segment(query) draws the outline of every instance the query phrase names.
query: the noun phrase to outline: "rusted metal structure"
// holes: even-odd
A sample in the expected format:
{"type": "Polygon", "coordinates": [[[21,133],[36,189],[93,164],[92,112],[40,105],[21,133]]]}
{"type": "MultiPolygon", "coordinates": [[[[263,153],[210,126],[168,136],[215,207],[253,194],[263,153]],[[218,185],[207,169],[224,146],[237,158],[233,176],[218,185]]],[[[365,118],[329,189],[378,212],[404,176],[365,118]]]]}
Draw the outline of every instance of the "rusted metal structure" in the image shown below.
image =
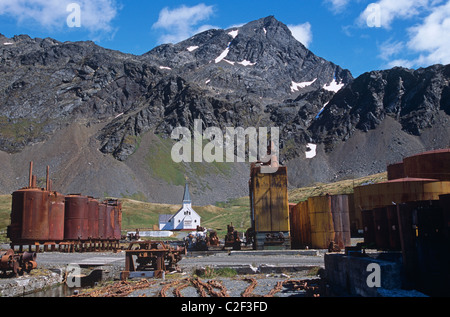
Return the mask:
{"type": "Polygon", "coordinates": [[[350,244],[350,240],[351,236],[350,231],[350,205],[353,201],[349,197],[349,195],[327,195],[323,196],[309,197],[308,200],[301,202],[291,208],[291,243],[293,249],[314,248],[327,249],[331,243],[341,249],[343,249],[350,244]]]}
{"type": "Polygon", "coordinates": [[[38,188],[36,184],[36,177],[33,173],[33,161],[30,165],[28,186],[12,193],[11,223],[7,229],[7,236],[11,241],[11,248],[18,246],[21,253],[24,246],[28,246],[30,251],[33,246],[38,253],[42,245],[45,251],[49,250],[74,251],[112,250],[118,247],[121,236],[121,228],[122,206],[119,200],[108,200],[101,203],[92,197],[85,196],[78,194],[64,195],[51,190],[52,183],[49,176],[49,169],[47,165],[46,188],[38,188]]]}
{"type": "Polygon", "coordinates": [[[234,250],[241,250],[241,240],[238,232],[231,223],[231,225],[227,225],[227,233],[225,237],[224,248],[230,248],[230,247],[234,250]]]}
{"type": "Polygon", "coordinates": [[[171,271],[177,270],[177,264],[186,253],[186,247],[174,247],[167,245],[160,241],[141,241],[139,242],[131,242],[125,252],[125,270],[121,272],[121,279],[126,281],[129,277],[142,276],[146,276],[161,277],[163,273],[171,271]]]}
{"type": "Polygon", "coordinates": [[[33,252],[15,253],[13,249],[9,249],[5,251],[0,251],[0,271],[2,271],[4,275],[9,272],[17,277],[18,275],[23,273],[24,271],[29,273],[33,269],[37,267],[36,257],[36,253],[33,252]]]}
{"type": "Polygon", "coordinates": [[[251,213],[251,222],[254,239],[253,248],[261,250],[264,249],[290,249],[290,241],[289,208],[287,190],[287,168],[284,166],[279,166],[277,170],[273,173],[262,173],[260,164],[252,163],[251,168],[249,184],[251,213]],[[274,235],[278,237],[273,239],[274,235]],[[281,236],[283,241],[280,240],[281,236]]]}

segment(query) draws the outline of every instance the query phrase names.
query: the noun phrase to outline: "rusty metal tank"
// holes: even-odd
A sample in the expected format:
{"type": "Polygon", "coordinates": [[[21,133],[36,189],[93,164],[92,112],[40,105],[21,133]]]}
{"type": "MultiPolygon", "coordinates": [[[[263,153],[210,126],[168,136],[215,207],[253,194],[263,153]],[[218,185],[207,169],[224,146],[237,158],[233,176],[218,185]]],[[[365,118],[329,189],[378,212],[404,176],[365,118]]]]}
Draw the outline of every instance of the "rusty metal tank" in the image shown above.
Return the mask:
{"type": "Polygon", "coordinates": [[[350,227],[348,197],[347,195],[328,195],[308,198],[308,206],[311,231],[311,248],[328,248],[330,242],[334,242],[336,244],[342,249],[346,246],[350,245],[350,227]]]}
{"type": "Polygon", "coordinates": [[[355,207],[360,210],[371,210],[401,203],[417,201],[439,200],[439,195],[445,194],[450,192],[450,181],[439,181],[434,179],[403,178],[375,184],[354,187],[355,207]]]}
{"type": "Polygon", "coordinates": [[[26,188],[13,192],[12,197],[11,224],[8,231],[8,235],[11,241],[48,241],[49,237],[49,193],[43,189],[33,188],[26,188]]]}
{"type": "Polygon", "coordinates": [[[98,209],[98,235],[100,240],[105,240],[106,238],[106,218],[107,204],[104,202],[99,202],[98,209]]]}
{"type": "Polygon", "coordinates": [[[122,215],[122,204],[121,202],[117,200],[118,201],[113,202],[114,208],[114,239],[116,240],[120,240],[121,236],[122,215]]]}
{"type": "Polygon", "coordinates": [[[109,240],[113,240],[114,238],[114,205],[112,205],[109,201],[105,201],[106,206],[105,219],[104,224],[105,222],[105,239],[109,240]]]}
{"type": "Polygon", "coordinates": [[[60,241],[64,240],[64,232],[65,210],[65,196],[59,193],[55,192],[49,192],[49,235],[48,237],[50,241],[60,241]]]}
{"type": "Polygon", "coordinates": [[[92,197],[88,197],[88,238],[94,240],[100,239],[99,238],[99,201],[95,199],[92,197]]]}
{"type": "Polygon", "coordinates": [[[438,150],[421,153],[413,156],[408,157],[403,160],[405,177],[412,178],[428,178],[437,179],[443,181],[450,181],[450,149],[441,149],[443,150],[438,150]]]}
{"type": "Polygon", "coordinates": [[[387,166],[387,179],[390,180],[398,179],[403,178],[405,177],[404,170],[404,166],[403,162],[399,162],[397,163],[391,164],[387,166]]]}
{"type": "Polygon", "coordinates": [[[89,235],[88,224],[88,198],[89,197],[77,194],[74,195],[73,194],[65,196],[65,210],[64,233],[64,240],[87,240],[89,235]]]}

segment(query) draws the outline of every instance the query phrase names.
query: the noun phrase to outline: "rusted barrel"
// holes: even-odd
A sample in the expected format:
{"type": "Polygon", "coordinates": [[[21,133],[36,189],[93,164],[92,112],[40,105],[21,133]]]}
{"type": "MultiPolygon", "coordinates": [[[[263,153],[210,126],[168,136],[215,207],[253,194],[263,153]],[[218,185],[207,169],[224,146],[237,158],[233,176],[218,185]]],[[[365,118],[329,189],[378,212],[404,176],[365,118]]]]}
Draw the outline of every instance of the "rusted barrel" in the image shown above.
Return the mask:
{"type": "Polygon", "coordinates": [[[94,240],[100,239],[99,234],[99,201],[89,196],[88,201],[88,238],[94,240]]]}
{"type": "Polygon", "coordinates": [[[55,192],[50,192],[49,195],[49,237],[48,237],[50,241],[62,241],[64,238],[64,225],[65,217],[64,219],[65,211],[65,196],[59,193],[55,192]]]}
{"type": "Polygon", "coordinates": [[[65,213],[64,232],[64,236],[65,240],[88,240],[88,197],[80,195],[68,195],[65,199],[65,213]]]}
{"type": "Polygon", "coordinates": [[[25,189],[17,191],[13,193],[13,200],[12,213],[20,219],[22,224],[21,233],[21,240],[30,241],[48,241],[49,237],[49,193],[41,189],[31,188],[33,189],[25,189]]]}

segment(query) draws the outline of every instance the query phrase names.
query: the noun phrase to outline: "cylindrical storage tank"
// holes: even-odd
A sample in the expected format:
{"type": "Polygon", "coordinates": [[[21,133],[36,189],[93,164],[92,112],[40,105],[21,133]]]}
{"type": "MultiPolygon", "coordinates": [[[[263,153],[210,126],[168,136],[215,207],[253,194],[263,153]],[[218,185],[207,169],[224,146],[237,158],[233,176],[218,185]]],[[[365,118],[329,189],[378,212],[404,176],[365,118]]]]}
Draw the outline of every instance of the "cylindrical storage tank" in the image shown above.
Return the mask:
{"type": "Polygon", "coordinates": [[[445,194],[450,192],[450,181],[439,181],[431,179],[404,178],[375,184],[354,187],[355,207],[361,210],[372,210],[375,208],[380,208],[402,203],[418,201],[439,200],[439,195],[445,194]]]}
{"type": "Polygon", "coordinates": [[[31,241],[48,241],[49,235],[49,192],[39,189],[26,189],[13,193],[13,200],[23,200],[22,223],[22,231],[21,236],[22,240],[31,241]]]}
{"type": "Polygon", "coordinates": [[[300,231],[301,233],[300,213],[299,209],[300,203],[298,204],[289,203],[290,228],[291,248],[292,249],[299,249],[302,247],[301,244],[301,238],[300,231]]]}
{"type": "Polygon", "coordinates": [[[88,238],[94,240],[100,239],[99,238],[99,201],[89,196],[88,200],[88,238]]]}
{"type": "Polygon", "coordinates": [[[375,236],[375,242],[377,249],[384,250],[389,250],[389,232],[386,208],[375,208],[373,211],[374,228],[375,236]]]}
{"type": "Polygon", "coordinates": [[[334,195],[330,196],[331,202],[331,210],[333,221],[333,230],[335,233],[335,242],[342,250],[347,246],[351,245],[350,223],[349,208],[349,197],[346,195],[334,195]]]}
{"type": "Polygon", "coordinates": [[[386,208],[386,214],[388,223],[389,237],[389,249],[392,250],[401,250],[400,237],[399,226],[398,222],[397,207],[395,206],[389,206],[387,207],[386,208]]]}
{"type": "Polygon", "coordinates": [[[80,195],[68,195],[65,199],[65,209],[64,236],[65,240],[88,240],[88,197],[80,195]]]}
{"type": "Polygon", "coordinates": [[[107,201],[106,204],[105,224],[105,238],[109,240],[113,240],[114,238],[114,206],[107,201]]]}
{"type": "Polygon", "coordinates": [[[441,207],[443,211],[444,221],[444,228],[446,237],[450,242],[450,194],[446,194],[448,195],[440,195],[439,198],[441,207]]]}
{"type": "Polygon", "coordinates": [[[101,202],[98,206],[98,235],[100,240],[105,240],[106,238],[106,217],[107,205],[105,202],[101,202]]]}
{"type": "Polygon", "coordinates": [[[404,170],[404,166],[403,162],[401,162],[397,163],[391,164],[387,166],[387,179],[390,180],[398,179],[403,178],[405,177],[404,170]]]}
{"type": "Polygon", "coordinates": [[[425,178],[438,179],[442,181],[450,181],[450,149],[443,150],[438,150],[421,153],[410,157],[408,157],[403,160],[404,166],[405,177],[414,178],[425,178]]]}
{"type": "Polygon", "coordinates": [[[373,210],[361,210],[363,225],[363,230],[364,242],[366,246],[370,247],[374,247],[376,242],[375,241],[375,234],[374,221],[373,210]]]}
{"type": "Polygon", "coordinates": [[[335,234],[333,224],[333,220],[331,212],[331,203],[330,196],[329,195],[325,196],[312,197],[308,198],[308,204],[309,214],[311,229],[311,247],[323,249],[328,247],[330,243],[335,240],[335,234]]]}
{"type": "Polygon", "coordinates": [[[49,240],[54,241],[60,241],[64,240],[64,232],[65,210],[65,196],[59,193],[55,192],[51,192],[49,198],[50,203],[49,212],[49,240]]]}
{"type": "Polygon", "coordinates": [[[114,210],[114,239],[116,240],[120,240],[121,236],[121,232],[122,216],[122,205],[120,201],[118,201],[115,203],[114,210]]]}

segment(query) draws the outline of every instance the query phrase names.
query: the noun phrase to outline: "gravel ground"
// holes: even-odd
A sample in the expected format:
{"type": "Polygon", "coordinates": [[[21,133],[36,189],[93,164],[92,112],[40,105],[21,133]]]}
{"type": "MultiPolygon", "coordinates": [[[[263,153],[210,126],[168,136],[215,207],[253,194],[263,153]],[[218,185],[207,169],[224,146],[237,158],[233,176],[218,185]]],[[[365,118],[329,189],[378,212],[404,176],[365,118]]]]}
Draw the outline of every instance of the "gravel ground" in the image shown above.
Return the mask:
{"type": "MultiPolygon", "coordinates": [[[[277,251],[263,252],[250,251],[240,252],[190,252],[178,263],[181,273],[167,274],[165,280],[159,279],[148,279],[148,287],[127,293],[128,297],[144,296],[151,297],[160,296],[161,289],[174,280],[179,280],[181,284],[189,284],[179,292],[177,296],[188,297],[200,297],[199,291],[188,278],[192,278],[197,270],[207,268],[231,268],[239,274],[234,277],[216,277],[215,280],[222,282],[227,291],[227,296],[234,297],[240,297],[250,283],[245,278],[251,277],[256,279],[257,283],[252,294],[259,296],[266,295],[280,282],[290,279],[295,280],[312,278],[308,272],[313,268],[323,268],[323,253],[318,251],[310,250],[307,252],[277,251]]],[[[64,273],[69,264],[77,264],[81,266],[83,274],[88,275],[96,271],[102,272],[100,278],[102,282],[110,281],[107,285],[112,282],[119,283],[120,272],[124,270],[125,254],[122,250],[116,253],[111,252],[93,253],[68,253],[52,252],[38,253],[36,260],[38,264],[38,268],[27,274],[18,278],[0,278],[0,295],[7,297],[20,296],[44,288],[50,289],[38,296],[64,296],[73,294],[73,290],[63,290],[52,293],[51,287],[62,283],[64,273]]],[[[292,293],[286,285],[276,296],[301,296],[305,291],[298,290],[292,293]]],[[[173,291],[176,286],[169,287],[166,293],[166,297],[174,297],[173,291]]],[[[137,279],[130,279],[131,286],[137,279]]],[[[209,279],[201,279],[205,284],[209,279]]]]}

